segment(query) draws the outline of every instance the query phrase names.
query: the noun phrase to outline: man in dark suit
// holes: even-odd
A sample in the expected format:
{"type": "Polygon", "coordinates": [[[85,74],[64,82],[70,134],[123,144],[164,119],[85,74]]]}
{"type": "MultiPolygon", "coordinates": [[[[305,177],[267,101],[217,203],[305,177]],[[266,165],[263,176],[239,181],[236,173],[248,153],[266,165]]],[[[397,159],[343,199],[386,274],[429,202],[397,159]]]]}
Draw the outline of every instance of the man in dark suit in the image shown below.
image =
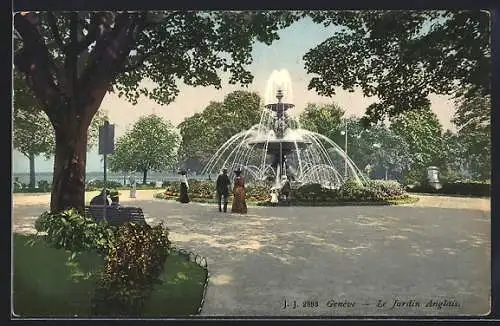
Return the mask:
{"type": "Polygon", "coordinates": [[[90,204],[91,206],[96,205],[108,205],[110,204],[108,198],[107,198],[110,194],[109,190],[105,190],[103,189],[100,194],[91,199],[90,204]]]}
{"type": "Polygon", "coordinates": [[[221,174],[217,177],[216,184],[216,195],[218,203],[219,212],[223,212],[221,211],[227,212],[227,208],[229,192],[230,184],[231,183],[227,174],[227,169],[223,168],[221,174]],[[222,209],[221,205],[223,200],[223,209],[222,209]]]}

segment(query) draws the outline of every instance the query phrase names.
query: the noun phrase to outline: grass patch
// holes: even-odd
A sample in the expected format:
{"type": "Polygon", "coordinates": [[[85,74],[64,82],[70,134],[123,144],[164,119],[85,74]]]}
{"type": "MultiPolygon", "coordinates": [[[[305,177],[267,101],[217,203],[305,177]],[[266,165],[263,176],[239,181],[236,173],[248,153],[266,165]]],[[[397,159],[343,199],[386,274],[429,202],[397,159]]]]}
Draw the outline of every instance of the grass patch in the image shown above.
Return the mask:
{"type": "MultiPolygon", "coordinates": [[[[80,277],[73,277],[71,267],[66,264],[69,255],[66,251],[51,248],[40,238],[32,247],[25,243],[35,237],[15,234],[13,242],[14,262],[13,291],[14,313],[23,317],[71,317],[75,315],[84,316],[90,316],[91,300],[96,284],[96,278],[84,279],[80,277]]],[[[102,267],[104,260],[96,254],[86,253],[80,259],[83,269],[91,270],[102,267]]]]}
{"type": "Polygon", "coordinates": [[[197,314],[200,303],[203,297],[203,290],[205,281],[207,277],[207,270],[189,260],[187,256],[182,255],[173,249],[166,260],[165,270],[161,277],[163,284],[156,285],[154,290],[145,308],[145,316],[150,317],[178,316],[193,315],[197,314]]]}
{"type": "MultiPolygon", "coordinates": [[[[13,296],[14,306],[14,313],[22,317],[91,317],[91,302],[96,286],[98,276],[86,277],[80,273],[66,263],[69,254],[63,250],[51,248],[43,241],[39,239],[32,247],[25,243],[35,236],[30,236],[15,234],[13,242],[14,256],[13,296]]],[[[190,261],[173,249],[165,263],[165,268],[161,278],[164,282],[155,286],[155,290],[146,305],[144,317],[183,316],[197,314],[203,294],[204,284],[207,276],[204,268],[190,261]]],[[[103,257],[92,253],[83,253],[79,259],[81,270],[85,273],[95,271],[102,267],[104,263],[103,257]]]]}

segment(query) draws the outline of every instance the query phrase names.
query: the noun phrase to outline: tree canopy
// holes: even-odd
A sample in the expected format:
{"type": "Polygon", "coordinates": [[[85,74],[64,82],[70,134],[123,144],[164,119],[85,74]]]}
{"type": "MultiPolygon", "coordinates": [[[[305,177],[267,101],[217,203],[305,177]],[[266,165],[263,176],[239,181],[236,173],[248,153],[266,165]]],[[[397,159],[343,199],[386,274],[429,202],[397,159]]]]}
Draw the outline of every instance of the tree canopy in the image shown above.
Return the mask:
{"type": "MultiPolygon", "coordinates": [[[[38,101],[16,71],[14,77],[13,117],[13,144],[14,148],[27,157],[43,155],[48,159],[54,155],[55,149],[55,137],[53,128],[48,118],[41,109],[38,101]]],[[[107,112],[102,110],[97,112],[92,121],[88,133],[88,139],[87,150],[89,151],[97,144],[99,128],[107,118],[107,112]]]]}
{"type": "Polygon", "coordinates": [[[37,102],[33,95],[26,86],[23,80],[20,79],[18,74],[14,73],[14,78],[13,117],[13,147],[28,158],[43,155],[48,158],[54,153],[55,141],[51,124],[45,114],[41,111],[37,102]]]}
{"type": "Polygon", "coordinates": [[[484,96],[477,92],[474,96],[467,98],[463,97],[456,101],[456,110],[452,121],[457,127],[458,131],[456,135],[457,147],[462,149],[463,160],[473,177],[483,180],[488,180],[491,176],[491,100],[490,96],[484,96]]]}
{"type": "Polygon", "coordinates": [[[179,151],[180,159],[190,168],[201,169],[221,146],[234,135],[260,122],[262,111],[261,100],[257,93],[242,91],[236,91],[228,94],[225,98],[223,102],[211,102],[203,111],[185,119],[179,126],[180,133],[182,137],[182,141],[179,151]]]}
{"type": "Polygon", "coordinates": [[[345,112],[340,106],[335,103],[327,104],[308,103],[305,109],[299,114],[299,121],[302,128],[322,134],[328,137],[341,124],[341,120],[345,112]]]}
{"type": "Polygon", "coordinates": [[[408,143],[410,150],[412,163],[411,168],[414,175],[423,175],[427,166],[435,166],[442,167],[445,162],[445,149],[443,139],[443,129],[435,113],[428,106],[417,110],[411,110],[393,119],[391,123],[390,128],[393,132],[401,137],[408,143]]]}
{"type": "Polygon", "coordinates": [[[364,123],[380,121],[385,117],[392,117],[409,110],[424,108],[429,102],[428,95],[432,93],[457,96],[466,95],[467,97],[474,93],[489,94],[491,61],[489,13],[483,10],[465,11],[381,11],[317,11],[308,13],[316,23],[338,26],[338,30],[329,38],[305,54],[304,59],[307,72],[314,75],[309,84],[309,89],[315,89],[320,95],[331,96],[340,88],[353,92],[358,87],[366,97],[376,96],[379,100],[367,107],[364,123]]]}
{"type": "Polygon", "coordinates": [[[42,110],[46,113],[54,128],[56,136],[56,150],[54,166],[54,182],[52,190],[51,211],[59,211],[70,207],[83,208],[84,201],[87,130],[104,97],[110,89],[135,104],[141,93],[161,104],[171,103],[178,94],[178,82],[193,86],[209,86],[221,87],[221,73],[227,73],[230,83],[246,85],[252,81],[252,76],[246,67],[252,62],[251,52],[254,41],[270,44],[278,38],[277,31],[293,23],[300,16],[292,12],[282,11],[164,11],[158,12],[139,11],[133,12],[125,11],[83,12],[23,12],[14,14],[14,63],[39,101],[42,110]],[[149,89],[140,84],[144,79],[152,81],[154,87],[149,89]]]}
{"type": "Polygon", "coordinates": [[[171,123],[156,115],[149,115],[142,117],[134,124],[130,130],[117,140],[114,154],[110,156],[110,169],[113,171],[139,171],[143,173],[143,183],[147,182],[147,171],[154,170],[160,171],[169,168],[173,168],[176,163],[178,145],[180,137],[177,131],[171,123]]]}

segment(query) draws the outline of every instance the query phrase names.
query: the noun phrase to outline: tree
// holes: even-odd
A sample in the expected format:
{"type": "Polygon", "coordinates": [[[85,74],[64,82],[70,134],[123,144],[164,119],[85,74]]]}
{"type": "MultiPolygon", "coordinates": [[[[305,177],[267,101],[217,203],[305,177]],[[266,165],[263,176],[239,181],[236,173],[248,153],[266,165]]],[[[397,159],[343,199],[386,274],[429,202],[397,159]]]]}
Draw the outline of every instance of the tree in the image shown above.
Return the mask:
{"type": "Polygon", "coordinates": [[[461,144],[467,167],[474,177],[481,180],[488,180],[491,176],[491,126],[490,122],[491,118],[491,101],[490,96],[484,96],[480,93],[476,93],[470,97],[463,97],[456,100],[456,110],[452,122],[457,126],[458,130],[456,137],[461,144]]]}
{"type": "Polygon", "coordinates": [[[178,145],[180,137],[172,124],[155,115],[148,115],[140,118],[126,134],[118,139],[116,143],[115,153],[109,157],[110,169],[115,172],[118,171],[141,171],[143,174],[143,184],[146,184],[148,171],[153,170],[161,171],[173,167],[176,161],[178,145]]]}
{"type": "Polygon", "coordinates": [[[216,102],[211,102],[202,112],[187,118],[179,125],[180,132],[182,140],[179,152],[180,158],[186,165],[189,164],[196,169],[201,169],[225,142],[234,135],[240,132],[248,129],[254,125],[259,123],[262,112],[261,100],[257,93],[244,91],[234,91],[226,96],[222,103],[216,102]]]}
{"type": "Polygon", "coordinates": [[[299,121],[302,128],[319,133],[328,137],[329,137],[334,129],[336,132],[341,123],[341,120],[345,112],[340,106],[335,103],[327,104],[322,104],[308,103],[305,109],[299,116],[299,121]]]}
{"type": "Polygon", "coordinates": [[[29,187],[35,187],[36,182],[35,171],[35,157],[41,155],[45,156],[48,160],[52,154],[54,149],[54,138],[51,124],[44,113],[38,109],[38,105],[32,94],[25,86],[17,74],[14,74],[14,81],[13,114],[13,147],[29,159],[30,176],[29,183],[29,187]]]}
{"type": "Polygon", "coordinates": [[[402,173],[410,168],[412,163],[412,157],[409,145],[402,136],[397,134],[382,124],[373,126],[358,138],[358,142],[354,152],[356,158],[359,162],[363,162],[361,166],[367,166],[364,164],[370,164],[375,171],[377,167],[384,172],[384,178],[388,177],[398,179],[402,178],[402,173]]]}
{"type": "Polygon", "coordinates": [[[435,113],[428,106],[417,110],[411,110],[397,117],[392,119],[390,128],[395,134],[400,136],[408,143],[411,153],[411,157],[412,163],[410,169],[413,172],[411,178],[421,179],[423,177],[424,169],[429,166],[434,166],[443,167],[446,161],[445,156],[445,149],[442,136],[443,132],[442,127],[435,113]]]}
{"type": "Polygon", "coordinates": [[[355,88],[360,88],[365,96],[376,96],[379,101],[368,106],[363,122],[367,123],[380,121],[385,117],[392,117],[409,110],[424,108],[429,102],[428,97],[429,93],[469,97],[474,91],[484,95],[490,93],[491,52],[490,45],[490,14],[486,11],[474,10],[472,11],[355,11],[321,11],[309,13],[315,22],[339,27],[339,31],[319,45],[309,51],[304,57],[307,73],[316,74],[309,83],[309,89],[314,89],[321,95],[332,96],[339,87],[353,92],[355,88]],[[463,89],[471,90],[464,94],[463,89]]]}
{"type": "Polygon", "coordinates": [[[135,104],[141,93],[163,105],[173,101],[178,93],[177,81],[182,81],[188,85],[221,87],[220,71],[230,72],[230,83],[249,84],[253,77],[245,68],[251,61],[252,44],[255,40],[269,44],[278,38],[277,30],[288,26],[299,18],[295,13],[280,11],[262,11],[246,12],[224,11],[192,11],[134,12],[122,11],[118,12],[27,12],[15,13],[14,18],[14,62],[17,69],[25,76],[27,83],[41,104],[41,109],[46,113],[54,128],[56,137],[56,147],[51,207],[53,212],[72,207],[83,209],[84,201],[87,130],[106,93],[111,90],[117,91],[128,100],[135,104]],[[150,80],[157,86],[152,89],[145,88],[139,83],[146,78],[150,80]]]}
{"type": "MultiPolygon", "coordinates": [[[[53,128],[49,120],[40,108],[39,104],[17,72],[14,72],[14,79],[15,87],[13,109],[13,146],[29,159],[30,172],[29,187],[34,187],[36,183],[35,170],[35,157],[42,155],[47,159],[54,155],[55,149],[55,137],[53,128]]],[[[105,112],[97,112],[92,121],[89,130],[87,152],[95,146],[97,142],[99,127],[107,117],[105,112]]]]}

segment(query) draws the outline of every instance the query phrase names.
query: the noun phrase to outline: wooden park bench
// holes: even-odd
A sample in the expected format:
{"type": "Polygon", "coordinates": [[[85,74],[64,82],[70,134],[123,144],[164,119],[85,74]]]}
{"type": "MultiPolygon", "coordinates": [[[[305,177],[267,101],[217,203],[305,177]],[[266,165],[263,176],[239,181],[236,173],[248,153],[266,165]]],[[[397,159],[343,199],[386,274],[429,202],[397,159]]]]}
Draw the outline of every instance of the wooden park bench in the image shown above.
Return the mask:
{"type": "MultiPolygon", "coordinates": [[[[113,206],[107,206],[106,211],[106,219],[110,225],[116,226],[120,226],[128,222],[138,224],[147,224],[142,209],[138,207],[127,207],[121,206],[117,207],[113,206]]],[[[93,218],[98,222],[103,219],[104,211],[104,205],[92,205],[90,206],[85,206],[85,215],[93,218]]]]}

